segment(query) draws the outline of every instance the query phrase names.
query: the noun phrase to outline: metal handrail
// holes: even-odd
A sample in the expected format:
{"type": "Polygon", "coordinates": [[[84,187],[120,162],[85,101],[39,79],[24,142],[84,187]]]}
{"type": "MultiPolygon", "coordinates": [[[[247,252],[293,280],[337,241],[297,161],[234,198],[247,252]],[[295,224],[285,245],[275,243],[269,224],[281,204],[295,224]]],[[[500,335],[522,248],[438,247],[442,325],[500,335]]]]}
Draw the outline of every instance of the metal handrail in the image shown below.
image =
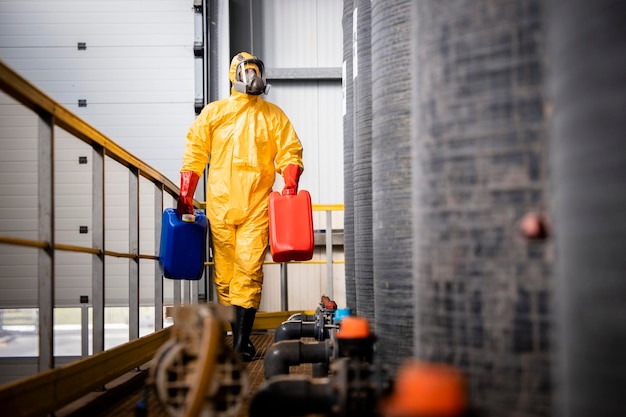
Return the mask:
{"type": "MultiPolygon", "coordinates": [[[[93,317],[93,350],[96,354],[104,349],[104,298],[102,289],[104,285],[104,256],[129,259],[134,273],[129,274],[130,285],[138,286],[138,259],[159,259],[154,253],[141,253],[138,244],[138,204],[131,201],[131,208],[136,214],[137,219],[130,218],[136,229],[129,228],[130,252],[111,251],[105,248],[103,219],[104,197],[103,193],[104,157],[108,157],[127,168],[136,192],[138,188],[138,177],[144,177],[155,186],[155,239],[160,234],[163,192],[178,198],[179,189],[175,184],[159,172],[124,149],[109,138],[52,99],[0,60],[0,88],[6,93],[38,116],[39,164],[39,222],[38,239],[27,239],[10,236],[0,236],[0,244],[6,244],[37,248],[39,261],[39,362],[39,372],[54,368],[52,319],[54,306],[54,252],[58,250],[89,254],[93,255],[92,284],[95,293],[92,297],[93,317]],[[54,181],[52,144],[54,126],[59,127],[90,146],[94,151],[94,180],[92,197],[94,202],[93,246],[83,246],[56,242],[53,225],[54,209],[52,198],[54,181]]],[[[163,285],[155,287],[155,313],[157,312],[156,330],[162,329],[163,285]]],[[[128,300],[131,313],[130,323],[138,323],[139,311],[139,301],[137,293],[128,300]]],[[[129,336],[131,340],[138,338],[138,326],[131,326],[129,336]]],[[[180,288],[175,288],[175,298],[180,298],[180,288]]],[[[154,274],[158,273],[156,264],[154,274]]]]}

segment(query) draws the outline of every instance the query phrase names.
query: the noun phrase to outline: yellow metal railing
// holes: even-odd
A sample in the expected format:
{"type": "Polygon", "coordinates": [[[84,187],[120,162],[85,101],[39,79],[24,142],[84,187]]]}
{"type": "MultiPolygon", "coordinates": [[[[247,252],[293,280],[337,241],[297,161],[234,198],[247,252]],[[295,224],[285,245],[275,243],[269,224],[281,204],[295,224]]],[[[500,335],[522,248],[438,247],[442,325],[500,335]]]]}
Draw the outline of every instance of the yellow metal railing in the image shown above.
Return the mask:
{"type": "MultiPolygon", "coordinates": [[[[164,192],[176,198],[179,192],[178,187],[162,174],[130,153],[46,95],[2,62],[0,62],[0,89],[37,115],[38,119],[37,137],[38,141],[38,195],[39,217],[37,222],[39,239],[25,239],[12,236],[0,236],[0,243],[38,248],[39,326],[39,372],[54,368],[53,345],[53,334],[54,284],[55,280],[54,251],[65,251],[92,254],[92,266],[93,352],[97,353],[104,350],[104,257],[127,258],[130,262],[129,281],[131,288],[139,285],[138,259],[159,259],[154,253],[139,253],[139,244],[128,244],[135,251],[121,252],[105,250],[104,223],[104,157],[110,158],[128,169],[131,179],[137,186],[129,192],[129,205],[134,208],[136,215],[130,217],[129,240],[139,242],[139,226],[138,189],[139,177],[144,177],[155,186],[155,233],[160,233],[160,226],[164,192]],[[87,144],[93,149],[93,168],[92,199],[93,203],[92,246],[82,246],[57,242],[53,225],[55,208],[53,200],[54,180],[54,154],[53,149],[54,127],[58,127],[87,144]]],[[[129,295],[129,336],[131,340],[139,337],[139,293],[129,295]]],[[[162,286],[157,286],[161,295],[155,295],[156,330],[163,327],[163,299],[162,286]]],[[[156,264],[154,274],[158,273],[156,264]]]]}

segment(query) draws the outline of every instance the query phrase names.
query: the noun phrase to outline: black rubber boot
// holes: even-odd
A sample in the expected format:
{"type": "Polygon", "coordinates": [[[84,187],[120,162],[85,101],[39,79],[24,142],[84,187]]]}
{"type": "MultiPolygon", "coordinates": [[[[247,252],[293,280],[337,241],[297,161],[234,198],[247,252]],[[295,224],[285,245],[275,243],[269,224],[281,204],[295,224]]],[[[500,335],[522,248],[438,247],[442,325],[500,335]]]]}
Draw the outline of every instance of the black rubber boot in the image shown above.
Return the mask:
{"type": "Polygon", "coordinates": [[[256,309],[252,308],[244,308],[239,306],[235,306],[236,310],[236,318],[233,329],[233,346],[235,351],[239,353],[242,359],[246,362],[253,360],[256,354],[256,350],[249,339],[256,313],[256,309]]]}

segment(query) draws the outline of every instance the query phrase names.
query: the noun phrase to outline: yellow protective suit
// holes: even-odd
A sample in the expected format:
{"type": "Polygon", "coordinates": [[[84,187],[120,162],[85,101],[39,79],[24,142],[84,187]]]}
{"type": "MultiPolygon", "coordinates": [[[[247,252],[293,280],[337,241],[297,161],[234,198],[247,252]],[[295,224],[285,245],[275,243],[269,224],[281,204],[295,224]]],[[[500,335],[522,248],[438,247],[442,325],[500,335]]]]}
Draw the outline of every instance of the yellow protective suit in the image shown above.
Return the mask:
{"type": "MultiPolygon", "coordinates": [[[[268,215],[269,195],[275,181],[276,172],[281,173],[288,164],[296,164],[303,170],[302,145],[289,119],[279,107],[262,99],[260,95],[251,95],[237,92],[232,88],[230,97],[206,105],[187,133],[187,141],[181,172],[190,171],[201,176],[208,162],[206,211],[209,222],[214,252],[215,272],[214,277],[219,303],[226,305],[236,305],[246,308],[259,309],[263,279],[263,265],[269,237],[269,219],[268,215]]],[[[238,63],[236,55],[231,64],[230,81],[235,82],[235,70],[238,63]]],[[[244,53],[246,59],[253,57],[244,53]]]]}

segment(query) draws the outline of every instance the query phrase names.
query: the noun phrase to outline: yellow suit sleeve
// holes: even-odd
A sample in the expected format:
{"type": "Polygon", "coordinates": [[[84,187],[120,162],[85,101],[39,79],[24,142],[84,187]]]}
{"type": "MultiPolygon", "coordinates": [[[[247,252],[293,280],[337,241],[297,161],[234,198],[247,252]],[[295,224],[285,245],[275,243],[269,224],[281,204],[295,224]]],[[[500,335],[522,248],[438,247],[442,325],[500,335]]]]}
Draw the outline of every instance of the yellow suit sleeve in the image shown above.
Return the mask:
{"type": "Polygon", "coordinates": [[[204,171],[206,165],[209,161],[211,145],[211,106],[206,106],[190,127],[187,133],[187,138],[185,150],[183,156],[183,162],[181,172],[191,171],[201,176],[204,171]]]}
{"type": "Polygon", "coordinates": [[[295,129],[286,115],[279,107],[274,106],[273,111],[276,118],[276,122],[275,139],[277,152],[275,162],[277,172],[282,174],[283,170],[287,165],[294,164],[299,166],[302,173],[304,169],[303,158],[303,148],[295,129]]]}

